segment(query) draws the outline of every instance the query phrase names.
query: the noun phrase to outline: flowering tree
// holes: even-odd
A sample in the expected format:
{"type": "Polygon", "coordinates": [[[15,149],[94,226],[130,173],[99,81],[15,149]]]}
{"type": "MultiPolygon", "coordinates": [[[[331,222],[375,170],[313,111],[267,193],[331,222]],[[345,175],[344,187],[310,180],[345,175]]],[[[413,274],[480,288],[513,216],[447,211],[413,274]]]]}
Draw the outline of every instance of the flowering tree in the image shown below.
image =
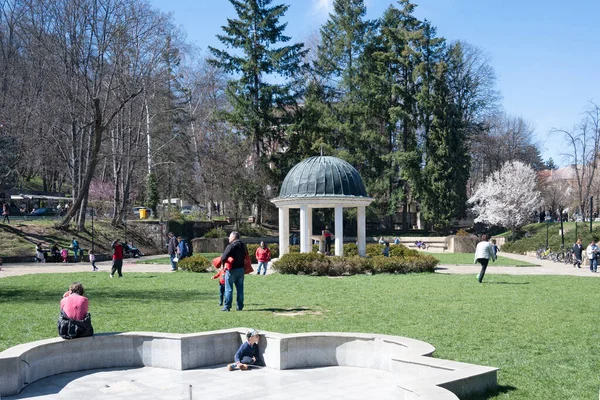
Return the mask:
{"type": "Polygon", "coordinates": [[[477,217],[474,221],[504,227],[514,232],[518,231],[522,226],[526,224],[533,211],[538,208],[542,201],[541,193],[536,189],[536,173],[530,166],[518,161],[509,161],[504,164],[500,170],[490,175],[477,189],[475,193],[467,202],[473,205],[473,210],[477,217]]]}

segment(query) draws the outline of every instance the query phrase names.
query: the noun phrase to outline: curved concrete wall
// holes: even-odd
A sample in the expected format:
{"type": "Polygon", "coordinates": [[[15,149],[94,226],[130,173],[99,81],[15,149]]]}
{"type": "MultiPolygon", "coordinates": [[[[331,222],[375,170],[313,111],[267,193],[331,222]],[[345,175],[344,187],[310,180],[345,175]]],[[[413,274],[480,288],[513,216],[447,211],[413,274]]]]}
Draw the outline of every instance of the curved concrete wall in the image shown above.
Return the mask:
{"type": "MultiPolygon", "coordinates": [[[[389,371],[398,377],[397,383],[399,399],[452,399],[485,391],[497,385],[497,368],[479,366],[429,357],[435,349],[427,343],[403,337],[382,335],[353,333],[320,333],[282,334],[271,332],[261,332],[260,351],[268,368],[285,369],[337,366],[359,367],[389,371]]],[[[28,343],[10,348],[0,354],[0,396],[18,394],[25,386],[48,376],[69,372],[91,369],[133,367],[154,367],[178,370],[185,370],[233,362],[233,356],[241,344],[247,329],[232,329],[190,334],[176,334],[149,332],[139,332],[99,334],[92,337],[69,340],[57,338],[28,343]]]]}

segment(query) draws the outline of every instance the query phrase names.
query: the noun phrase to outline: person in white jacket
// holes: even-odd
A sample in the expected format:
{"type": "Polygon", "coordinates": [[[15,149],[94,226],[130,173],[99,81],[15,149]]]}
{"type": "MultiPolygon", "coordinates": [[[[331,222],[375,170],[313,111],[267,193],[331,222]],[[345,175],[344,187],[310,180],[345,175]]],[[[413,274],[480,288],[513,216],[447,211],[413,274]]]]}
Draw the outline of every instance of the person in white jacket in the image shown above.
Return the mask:
{"type": "Polygon", "coordinates": [[[483,279],[484,275],[490,259],[495,262],[496,256],[494,252],[491,244],[489,243],[487,235],[481,235],[481,241],[477,245],[475,252],[474,263],[480,263],[482,268],[480,272],[477,276],[478,282],[481,283],[483,279]]]}
{"type": "Polygon", "coordinates": [[[600,250],[598,246],[597,245],[595,240],[592,240],[591,242],[586,249],[586,254],[589,261],[590,271],[595,273],[596,271],[597,273],[597,265],[598,263],[597,256],[600,250]]]}

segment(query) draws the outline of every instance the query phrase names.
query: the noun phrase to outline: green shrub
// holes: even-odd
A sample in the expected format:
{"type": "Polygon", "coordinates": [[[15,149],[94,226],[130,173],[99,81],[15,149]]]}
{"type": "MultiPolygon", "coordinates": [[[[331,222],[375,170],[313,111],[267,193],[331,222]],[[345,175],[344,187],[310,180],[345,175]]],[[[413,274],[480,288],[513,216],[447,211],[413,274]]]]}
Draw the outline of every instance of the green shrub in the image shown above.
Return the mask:
{"type": "Polygon", "coordinates": [[[210,262],[202,255],[200,254],[196,254],[185,258],[178,263],[178,268],[184,271],[195,272],[197,273],[202,272],[209,272],[215,269],[210,262]]]}
{"type": "Polygon", "coordinates": [[[382,256],[385,245],[379,244],[367,244],[366,247],[366,256],[369,257],[373,257],[382,256]]]}
{"type": "Polygon", "coordinates": [[[273,266],[274,270],[283,274],[323,276],[343,276],[361,274],[365,274],[392,273],[397,274],[402,273],[433,272],[435,267],[440,262],[432,256],[418,254],[414,256],[398,257],[388,257],[378,256],[370,258],[350,257],[329,257],[322,254],[314,253],[289,253],[281,257],[273,266]]]}
{"type": "Polygon", "coordinates": [[[413,249],[409,249],[409,248],[401,244],[397,244],[399,245],[394,245],[390,246],[390,254],[389,252],[390,257],[409,257],[419,256],[420,254],[417,250],[413,249]]]}
{"type": "MultiPolygon", "coordinates": [[[[300,253],[300,246],[298,245],[290,245],[289,248],[289,252],[292,253],[300,253]]],[[[315,245],[312,245],[312,252],[318,252],[319,247],[317,244],[313,244],[315,245]]]]}
{"type": "Polygon", "coordinates": [[[205,238],[225,238],[229,236],[229,234],[223,229],[219,227],[220,228],[216,228],[212,229],[202,236],[205,238]]]}
{"type": "MultiPolygon", "coordinates": [[[[259,246],[258,244],[247,244],[247,247],[249,255],[253,263],[257,263],[258,261],[256,258],[256,251],[259,246]]],[[[271,253],[271,258],[278,258],[279,256],[279,249],[278,244],[269,244],[267,245],[271,253]]]]}
{"type": "Polygon", "coordinates": [[[347,243],[343,245],[344,251],[344,256],[349,257],[359,256],[358,255],[358,247],[356,244],[352,243],[347,243]]]}

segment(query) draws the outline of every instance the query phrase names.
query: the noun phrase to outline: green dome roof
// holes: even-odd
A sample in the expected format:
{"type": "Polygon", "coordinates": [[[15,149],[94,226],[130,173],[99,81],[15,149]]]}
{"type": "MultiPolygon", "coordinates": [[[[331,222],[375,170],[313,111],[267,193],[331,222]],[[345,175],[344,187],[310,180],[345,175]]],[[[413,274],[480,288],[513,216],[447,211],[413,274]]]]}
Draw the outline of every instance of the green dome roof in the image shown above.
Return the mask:
{"type": "Polygon", "coordinates": [[[334,196],[343,196],[368,197],[365,188],[364,184],[357,170],[347,162],[339,158],[328,156],[316,156],[304,160],[293,167],[286,176],[281,187],[279,198],[311,197],[334,196]]]}

